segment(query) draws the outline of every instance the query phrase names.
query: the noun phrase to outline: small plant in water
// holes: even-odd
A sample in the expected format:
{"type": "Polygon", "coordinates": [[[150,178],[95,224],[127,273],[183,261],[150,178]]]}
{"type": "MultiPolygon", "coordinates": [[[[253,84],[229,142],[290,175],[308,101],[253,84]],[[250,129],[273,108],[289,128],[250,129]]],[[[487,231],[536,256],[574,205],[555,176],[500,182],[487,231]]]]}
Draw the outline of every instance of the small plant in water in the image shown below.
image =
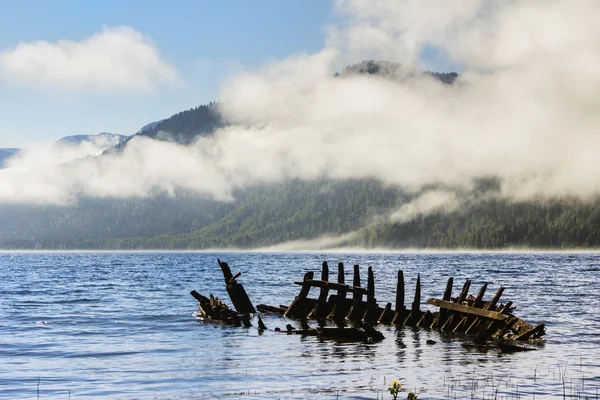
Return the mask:
{"type": "Polygon", "coordinates": [[[418,396],[415,393],[411,392],[409,393],[408,394],[407,399],[410,400],[418,400],[418,396]]]}
{"type": "Polygon", "coordinates": [[[391,385],[388,389],[394,400],[396,400],[399,392],[401,388],[402,384],[400,384],[397,380],[393,380],[392,384],[391,385]]]}

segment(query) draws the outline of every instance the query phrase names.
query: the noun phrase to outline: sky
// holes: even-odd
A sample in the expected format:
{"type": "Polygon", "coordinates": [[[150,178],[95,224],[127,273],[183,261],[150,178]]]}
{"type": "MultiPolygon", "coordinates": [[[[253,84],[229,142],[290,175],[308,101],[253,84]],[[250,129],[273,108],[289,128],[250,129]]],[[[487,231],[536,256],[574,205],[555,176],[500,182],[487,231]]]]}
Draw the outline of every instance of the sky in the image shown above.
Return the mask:
{"type": "Polygon", "coordinates": [[[0,0],[0,147],[27,147],[34,143],[47,142],[69,135],[107,132],[131,135],[145,124],[217,99],[220,86],[225,78],[240,69],[252,69],[295,54],[314,53],[323,47],[328,26],[334,24],[339,16],[331,2],[320,0],[282,1],[272,0],[250,1],[194,1],[182,0],[171,3],[156,0],[100,1],[58,0],[50,2],[39,0],[0,0]],[[106,63],[109,54],[122,62],[106,63]]]}

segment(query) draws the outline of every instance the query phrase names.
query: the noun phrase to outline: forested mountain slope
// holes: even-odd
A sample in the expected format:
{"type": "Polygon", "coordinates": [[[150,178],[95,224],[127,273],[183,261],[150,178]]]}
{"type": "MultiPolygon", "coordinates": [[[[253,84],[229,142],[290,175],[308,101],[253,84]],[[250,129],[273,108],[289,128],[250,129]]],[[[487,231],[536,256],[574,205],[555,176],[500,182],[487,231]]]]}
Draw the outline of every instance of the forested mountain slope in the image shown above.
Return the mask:
{"type": "MultiPolygon", "coordinates": [[[[175,190],[171,196],[163,195],[146,198],[119,199],[79,197],[77,204],[65,206],[0,204],[0,248],[11,249],[188,249],[265,247],[292,241],[317,239],[323,236],[344,236],[335,245],[373,248],[504,248],[513,247],[536,248],[587,248],[600,246],[600,200],[581,201],[574,198],[522,202],[510,201],[497,196],[497,187],[493,185],[485,189],[486,196],[467,194],[461,206],[449,212],[435,211],[421,214],[415,212],[398,222],[391,218],[395,211],[419,196],[374,180],[361,179],[340,181],[330,180],[307,181],[291,180],[276,184],[254,186],[234,192],[232,202],[219,201],[175,190]]],[[[219,114],[218,103],[210,103],[176,114],[169,118],[149,124],[132,137],[141,136],[188,145],[201,136],[208,136],[228,123],[219,114]]],[[[340,79],[353,74],[374,75],[388,79],[405,79],[418,73],[394,63],[366,61],[348,67],[337,75],[340,79]]],[[[456,73],[440,73],[426,72],[427,79],[434,78],[450,85],[459,77],[456,73]]],[[[118,151],[128,145],[126,139],[112,151],[118,151]]]]}

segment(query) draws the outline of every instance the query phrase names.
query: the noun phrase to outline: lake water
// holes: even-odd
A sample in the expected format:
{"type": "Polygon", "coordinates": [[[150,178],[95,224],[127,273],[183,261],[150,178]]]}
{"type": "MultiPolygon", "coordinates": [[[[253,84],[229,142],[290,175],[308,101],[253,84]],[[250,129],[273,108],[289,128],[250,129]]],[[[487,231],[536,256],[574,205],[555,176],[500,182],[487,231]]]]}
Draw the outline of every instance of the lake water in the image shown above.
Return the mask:
{"type": "Polygon", "coordinates": [[[600,254],[590,253],[192,253],[6,253],[0,253],[0,399],[38,398],[78,399],[90,397],[124,399],[251,398],[391,398],[386,389],[394,378],[404,385],[400,398],[406,398],[407,391],[417,391],[420,399],[473,398],[565,398],[597,399],[600,385],[600,254]],[[336,279],[337,261],[345,262],[348,282],[352,264],[360,264],[364,282],[368,264],[374,267],[378,304],[394,301],[397,269],[404,270],[408,305],[412,300],[417,274],[421,274],[423,310],[429,297],[441,298],[448,276],[455,276],[454,293],[459,291],[466,278],[472,279],[471,294],[475,294],[484,282],[489,282],[487,300],[501,284],[506,287],[502,300],[515,302],[515,314],[534,324],[545,323],[547,327],[546,343],[540,351],[510,354],[466,350],[459,340],[431,331],[409,328],[381,327],[386,339],[378,344],[339,343],[316,338],[274,333],[272,329],[290,322],[276,316],[263,316],[269,330],[259,335],[255,327],[245,329],[200,322],[191,315],[197,310],[197,301],[188,294],[192,288],[205,295],[212,293],[229,303],[216,257],[229,263],[255,304],[290,304],[300,287],[291,284],[312,269],[319,277],[321,261],[328,260],[332,279],[336,279]],[[426,345],[428,338],[437,344],[426,345]]]}

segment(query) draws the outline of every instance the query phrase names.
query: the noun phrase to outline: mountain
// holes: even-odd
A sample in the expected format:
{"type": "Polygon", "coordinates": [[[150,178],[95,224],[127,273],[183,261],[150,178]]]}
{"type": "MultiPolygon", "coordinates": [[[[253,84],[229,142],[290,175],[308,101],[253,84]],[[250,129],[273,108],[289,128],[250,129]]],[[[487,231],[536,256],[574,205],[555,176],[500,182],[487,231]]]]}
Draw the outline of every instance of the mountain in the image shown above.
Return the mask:
{"type": "Polygon", "coordinates": [[[53,143],[60,145],[74,145],[74,146],[82,144],[84,142],[92,142],[99,145],[110,147],[115,146],[125,141],[129,137],[123,135],[111,133],[103,132],[95,135],[85,135],[87,134],[67,136],[59,139],[53,143]]]}
{"type": "MultiPolygon", "coordinates": [[[[407,193],[399,188],[387,186],[373,179],[349,180],[322,180],[312,181],[290,180],[275,184],[258,185],[234,192],[232,201],[222,202],[177,190],[173,193],[144,199],[101,199],[81,197],[77,204],[67,206],[0,204],[0,248],[20,249],[175,249],[240,248],[268,247],[284,242],[314,240],[309,247],[318,248],[323,236],[334,236],[338,239],[323,242],[369,248],[385,247],[450,248],[546,248],[600,247],[600,199],[584,202],[574,199],[521,202],[512,202],[495,197],[500,185],[492,179],[478,186],[464,197],[470,199],[459,209],[450,212],[436,211],[413,215],[408,219],[399,221],[389,218],[393,213],[416,198],[420,193],[407,193]]],[[[208,136],[228,123],[220,116],[217,103],[208,103],[176,114],[169,118],[148,124],[132,137],[143,136],[158,140],[172,140],[182,144],[191,144],[198,136],[208,136]]],[[[364,61],[347,67],[335,76],[342,78],[356,74],[399,80],[423,77],[437,79],[446,84],[453,84],[459,75],[455,73],[420,72],[386,61],[364,61]]],[[[84,140],[95,140],[93,134],[63,138],[59,143],[80,143],[84,140]]],[[[117,151],[125,146],[130,138],[115,135],[119,145],[110,151],[117,151]]]]}
{"type": "Polygon", "coordinates": [[[138,130],[137,134],[139,134],[147,131],[153,128],[164,120],[158,120],[160,121],[155,121],[147,124],[138,130]]]}
{"type": "Polygon", "coordinates": [[[18,148],[0,148],[0,168],[4,167],[6,160],[7,160],[14,155],[20,151],[22,150],[18,148]]]}
{"type": "Polygon", "coordinates": [[[340,72],[335,74],[336,77],[341,77],[359,74],[364,75],[372,75],[400,81],[410,78],[418,78],[424,76],[434,78],[446,84],[453,84],[459,75],[455,72],[445,73],[426,71],[422,71],[406,67],[398,63],[380,60],[376,61],[372,60],[366,60],[346,67],[340,72]]]}

